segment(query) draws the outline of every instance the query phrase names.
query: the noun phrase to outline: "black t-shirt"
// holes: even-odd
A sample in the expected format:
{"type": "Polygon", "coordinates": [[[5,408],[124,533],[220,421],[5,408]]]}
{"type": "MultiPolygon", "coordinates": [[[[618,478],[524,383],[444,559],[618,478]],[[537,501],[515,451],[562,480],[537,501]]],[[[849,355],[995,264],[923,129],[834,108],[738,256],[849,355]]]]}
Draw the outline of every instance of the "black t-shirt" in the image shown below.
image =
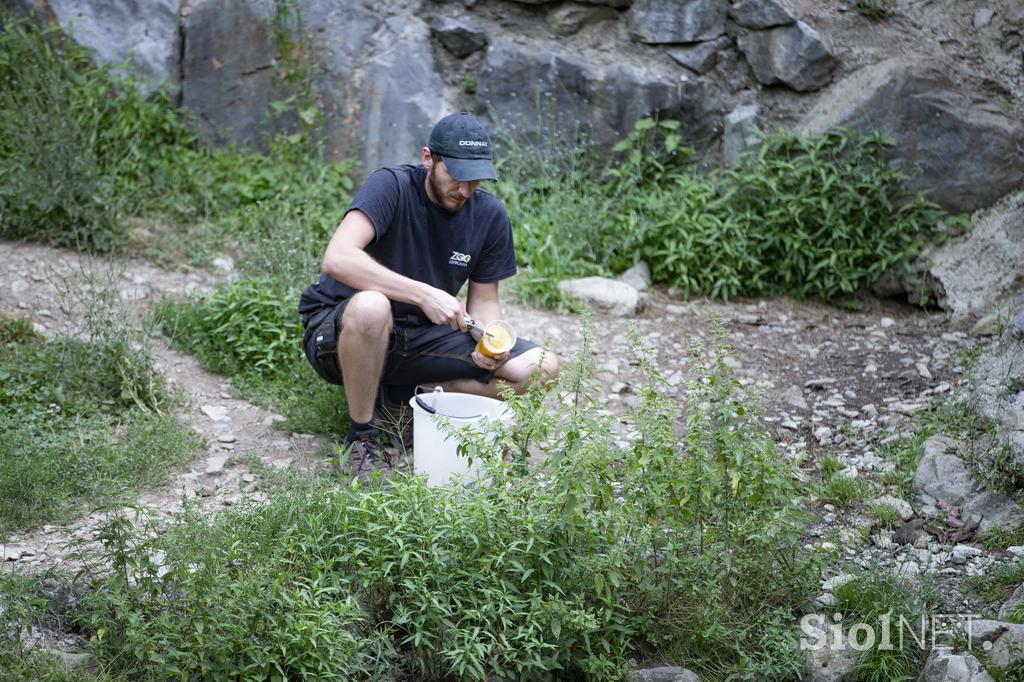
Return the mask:
{"type": "MultiPolygon", "coordinates": [[[[350,205],[348,211],[357,209],[365,213],[374,225],[376,236],[365,249],[366,253],[392,271],[443,290],[455,296],[468,279],[482,284],[512,277],[517,272],[511,226],[504,204],[496,197],[480,188],[474,192],[460,211],[451,212],[429,200],[425,187],[426,167],[407,165],[376,170],[365,182],[350,205]]],[[[358,291],[326,274],[321,274],[318,282],[303,291],[299,307],[300,314],[310,315],[328,306],[333,307],[358,291]]],[[[418,306],[392,301],[395,316],[416,317],[422,322],[429,321],[418,306]]]]}

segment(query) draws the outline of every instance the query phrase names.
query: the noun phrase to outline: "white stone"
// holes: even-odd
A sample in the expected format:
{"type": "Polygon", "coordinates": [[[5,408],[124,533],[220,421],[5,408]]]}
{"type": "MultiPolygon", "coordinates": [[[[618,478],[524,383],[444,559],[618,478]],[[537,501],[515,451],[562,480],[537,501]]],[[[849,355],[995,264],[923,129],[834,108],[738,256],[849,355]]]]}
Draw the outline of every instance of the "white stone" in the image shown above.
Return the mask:
{"type": "Polygon", "coordinates": [[[896,509],[900,517],[904,521],[908,521],[913,518],[915,514],[911,505],[906,501],[900,498],[890,495],[884,495],[872,500],[875,505],[889,505],[896,509]]]}
{"type": "Polygon", "coordinates": [[[602,277],[587,277],[559,282],[559,288],[563,293],[578,298],[586,304],[600,311],[623,317],[630,317],[635,315],[641,307],[641,293],[631,286],[622,282],[602,277]]]}
{"type": "Polygon", "coordinates": [[[215,405],[203,405],[199,409],[213,421],[229,421],[228,410],[225,406],[215,405]]]}
{"type": "Polygon", "coordinates": [[[650,268],[646,262],[641,261],[620,275],[617,280],[630,286],[638,291],[644,291],[649,287],[651,279],[651,273],[650,268]]]}
{"type": "Polygon", "coordinates": [[[207,459],[207,465],[204,473],[207,475],[215,475],[219,474],[223,471],[228,458],[224,456],[212,456],[207,459]]]}
{"type": "Polygon", "coordinates": [[[225,433],[218,436],[217,440],[221,443],[235,443],[237,439],[235,435],[230,433],[225,433]]]}

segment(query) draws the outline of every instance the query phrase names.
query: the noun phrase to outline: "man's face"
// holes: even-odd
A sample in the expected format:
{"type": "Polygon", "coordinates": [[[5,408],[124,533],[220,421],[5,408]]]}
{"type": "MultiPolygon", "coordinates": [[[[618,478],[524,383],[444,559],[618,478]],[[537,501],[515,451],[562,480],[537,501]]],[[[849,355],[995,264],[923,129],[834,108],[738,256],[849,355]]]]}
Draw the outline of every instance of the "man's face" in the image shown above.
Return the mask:
{"type": "Polygon", "coordinates": [[[427,178],[427,190],[429,198],[435,203],[452,212],[456,212],[462,209],[471,195],[480,186],[481,180],[460,182],[451,177],[443,160],[433,161],[427,154],[429,161],[427,178]]]}

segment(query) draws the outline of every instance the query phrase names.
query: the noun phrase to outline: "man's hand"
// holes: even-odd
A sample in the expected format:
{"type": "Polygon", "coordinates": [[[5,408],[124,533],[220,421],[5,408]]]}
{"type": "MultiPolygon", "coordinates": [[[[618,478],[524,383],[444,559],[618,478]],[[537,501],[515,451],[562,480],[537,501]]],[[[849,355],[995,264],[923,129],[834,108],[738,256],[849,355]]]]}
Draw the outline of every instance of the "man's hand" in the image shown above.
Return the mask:
{"type": "Polygon", "coordinates": [[[491,371],[495,371],[505,364],[509,359],[509,351],[499,354],[492,358],[485,355],[477,351],[473,351],[472,358],[475,364],[483,369],[491,371]]]}
{"type": "Polygon", "coordinates": [[[465,321],[466,312],[461,303],[457,298],[440,289],[427,286],[423,297],[419,303],[420,307],[433,324],[446,325],[458,331],[466,332],[468,328],[465,321]]]}

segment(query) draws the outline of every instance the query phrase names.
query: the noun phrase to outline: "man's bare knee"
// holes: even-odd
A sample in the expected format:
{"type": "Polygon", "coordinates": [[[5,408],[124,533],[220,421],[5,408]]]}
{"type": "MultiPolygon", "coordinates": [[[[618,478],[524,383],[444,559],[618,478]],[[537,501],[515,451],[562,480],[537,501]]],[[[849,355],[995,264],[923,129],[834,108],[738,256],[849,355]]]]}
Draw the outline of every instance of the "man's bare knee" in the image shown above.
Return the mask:
{"type": "Polygon", "coordinates": [[[361,336],[376,336],[385,334],[390,332],[392,325],[391,307],[389,299],[381,293],[373,291],[365,291],[355,294],[347,304],[342,317],[342,333],[353,332],[361,336]]]}
{"type": "Polygon", "coordinates": [[[506,382],[519,395],[535,382],[549,383],[556,379],[560,369],[560,362],[554,353],[537,348],[529,351],[510,362],[511,366],[506,365],[507,373],[499,373],[499,378],[506,382]]]}

